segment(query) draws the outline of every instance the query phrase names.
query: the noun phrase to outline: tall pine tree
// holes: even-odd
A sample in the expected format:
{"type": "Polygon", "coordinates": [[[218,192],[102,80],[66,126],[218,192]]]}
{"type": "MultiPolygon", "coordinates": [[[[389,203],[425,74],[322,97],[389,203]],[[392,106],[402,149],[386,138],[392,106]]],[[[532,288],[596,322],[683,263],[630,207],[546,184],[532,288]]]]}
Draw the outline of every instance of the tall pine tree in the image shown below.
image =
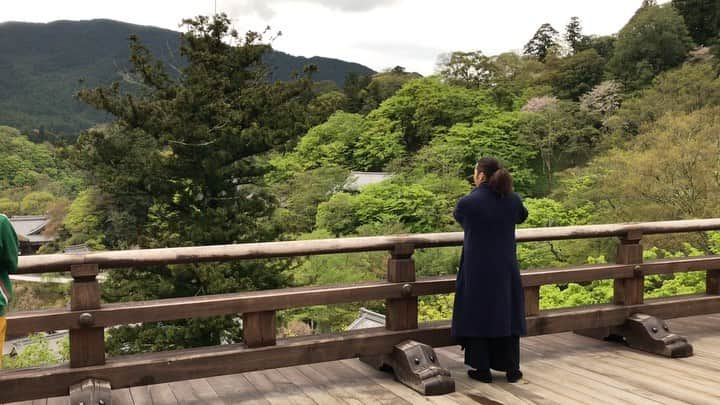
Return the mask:
{"type": "Polygon", "coordinates": [[[566,26],[566,30],[564,36],[565,40],[572,51],[573,54],[577,53],[582,50],[582,45],[585,41],[585,37],[582,33],[582,29],[579,18],[580,17],[574,16],[570,18],[570,22],[566,26]]]}
{"type": "Polygon", "coordinates": [[[536,57],[539,61],[543,62],[553,47],[557,46],[558,40],[558,31],[553,28],[549,23],[543,23],[534,35],[524,48],[524,54],[536,57]]]}
{"type": "MultiPolygon", "coordinates": [[[[90,182],[104,201],[107,229],[106,245],[111,248],[185,246],[265,241],[274,239],[277,233],[269,219],[275,204],[262,179],[267,166],[263,161],[266,153],[307,131],[306,106],[312,96],[309,78],[287,83],[269,83],[262,58],[271,47],[263,42],[261,34],[250,32],[243,36],[230,29],[230,19],[222,13],[211,18],[202,16],[184,22],[187,32],[182,35],[181,54],[188,63],[172,74],[135,38],[131,39],[131,68],[125,82],[79,92],[79,99],[117,118],[111,129],[95,129],[82,135],[76,146],[77,163],[86,171],[90,182]]],[[[166,298],[282,287],[284,283],[280,267],[261,263],[234,262],[209,265],[184,265],[111,272],[103,292],[106,300],[116,301],[166,298]]],[[[151,324],[112,331],[109,348],[114,351],[134,351],[218,344],[222,341],[238,341],[241,336],[236,323],[229,317],[151,324]]]]}

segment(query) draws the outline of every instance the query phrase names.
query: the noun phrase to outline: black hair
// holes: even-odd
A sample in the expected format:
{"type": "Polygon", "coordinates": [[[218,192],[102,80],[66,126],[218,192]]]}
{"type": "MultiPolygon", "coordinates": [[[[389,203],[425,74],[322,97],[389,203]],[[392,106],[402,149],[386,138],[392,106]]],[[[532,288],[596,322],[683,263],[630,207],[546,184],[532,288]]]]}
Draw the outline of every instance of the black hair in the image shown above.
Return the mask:
{"type": "Polygon", "coordinates": [[[483,157],[477,161],[476,168],[478,172],[484,173],[487,180],[487,182],[491,189],[501,196],[508,196],[513,190],[513,181],[512,177],[507,169],[503,168],[499,161],[495,158],[491,157],[483,157]]]}

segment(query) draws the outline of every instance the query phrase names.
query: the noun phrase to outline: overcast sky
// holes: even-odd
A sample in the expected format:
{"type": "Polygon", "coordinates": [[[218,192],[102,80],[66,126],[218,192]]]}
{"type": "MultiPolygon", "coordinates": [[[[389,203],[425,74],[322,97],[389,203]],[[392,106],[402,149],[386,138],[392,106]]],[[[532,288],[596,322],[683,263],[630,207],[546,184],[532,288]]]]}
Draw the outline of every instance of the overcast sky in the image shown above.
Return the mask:
{"type": "MultiPolygon", "coordinates": [[[[217,0],[217,10],[228,13],[239,31],[255,30],[260,32],[268,25],[283,34],[273,43],[275,48],[295,55],[332,57],[360,63],[379,71],[398,65],[425,75],[433,73],[439,54],[459,50],[480,50],[489,55],[512,50],[520,50],[542,23],[549,22],[561,33],[571,16],[579,16],[586,34],[602,35],[616,33],[627,21],[641,4],[642,0],[441,0],[217,0]]],[[[78,20],[105,18],[178,30],[178,24],[183,18],[213,13],[215,0],[0,0],[0,21],[46,22],[63,19],[78,20]]]]}

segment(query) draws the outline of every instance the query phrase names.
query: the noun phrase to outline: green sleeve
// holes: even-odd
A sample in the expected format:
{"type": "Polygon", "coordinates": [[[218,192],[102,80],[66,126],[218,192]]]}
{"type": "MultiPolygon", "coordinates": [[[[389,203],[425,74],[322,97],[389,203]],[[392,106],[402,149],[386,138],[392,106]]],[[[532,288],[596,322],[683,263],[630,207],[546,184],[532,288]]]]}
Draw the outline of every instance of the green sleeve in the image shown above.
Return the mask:
{"type": "Polygon", "coordinates": [[[11,274],[17,272],[18,260],[18,242],[16,233],[7,217],[0,215],[0,270],[4,270],[11,274]]]}

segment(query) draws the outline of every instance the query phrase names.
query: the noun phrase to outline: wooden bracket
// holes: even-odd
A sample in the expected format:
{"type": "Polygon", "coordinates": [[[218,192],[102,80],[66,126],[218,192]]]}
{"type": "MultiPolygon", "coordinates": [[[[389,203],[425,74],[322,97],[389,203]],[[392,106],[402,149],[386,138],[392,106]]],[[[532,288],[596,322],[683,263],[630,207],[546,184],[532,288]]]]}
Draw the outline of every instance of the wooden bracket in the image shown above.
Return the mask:
{"type": "Polygon", "coordinates": [[[112,401],[111,390],[111,386],[110,382],[103,380],[90,378],[83,381],[70,387],[70,405],[111,405],[112,401]]]}
{"type": "Polygon", "coordinates": [[[672,358],[693,356],[693,348],[686,338],[670,332],[669,327],[665,321],[653,316],[637,313],[629,317],[623,325],[616,327],[596,329],[574,332],[585,336],[624,343],[631,348],[672,358]]]}
{"type": "Polygon", "coordinates": [[[411,340],[408,340],[394,346],[391,354],[387,355],[361,358],[361,360],[380,370],[393,372],[396,379],[405,385],[424,395],[444,395],[455,391],[455,383],[449,371],[442,367],[436,354],[431,346],[411,340]]]}

